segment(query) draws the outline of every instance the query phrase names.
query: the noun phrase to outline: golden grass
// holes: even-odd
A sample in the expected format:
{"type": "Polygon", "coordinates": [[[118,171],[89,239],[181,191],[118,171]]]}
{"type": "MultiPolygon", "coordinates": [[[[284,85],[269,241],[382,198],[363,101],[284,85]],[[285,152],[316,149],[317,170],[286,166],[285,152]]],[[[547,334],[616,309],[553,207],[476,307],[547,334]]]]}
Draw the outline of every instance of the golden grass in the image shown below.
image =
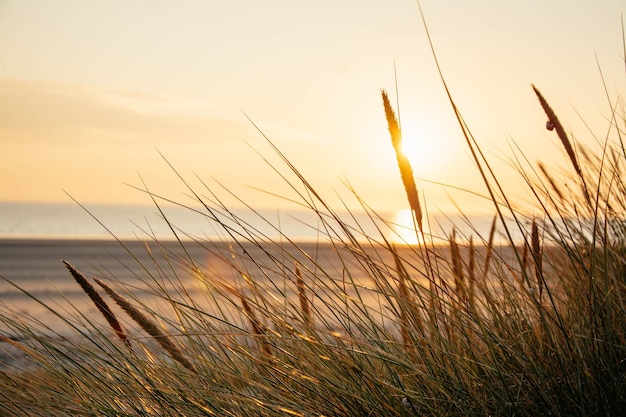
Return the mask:
{"type": "Polygon", "coordinates": [[[95,278],[95,280],[114,301],[147,333],[154,338],[157,343],[170,355],[170,357],[178,362],[186,368],[195,373],[197,373],[195,366],[190,362],[177,345],[172,342],[170,338],[159,326],[159,325],[145,315],[125,298],[99,279],[95,278]]]}
{"type": "Polygon", "coordinates": [[[309,301],[307,297],[306,287],[302,275],[302,273],[297,263],[295,265],[296,286],[297,288],[300,305],[301,312],[305,327],[309,328],[312,323],[312,319],[311,310],[309,305],[309,301]]]}
{"type": "Polygon", "coordinates": [[[556,132],[578,176],[582,178],[583,174],[573,147],[565,130],[555,113],[541,93],[533,84],[532,87],[538,99],[548,118],[548,129],[550,130],[554,129],[556,132]]]}
{"type": "MultiPolygon", "coordinates": [[[[468,236],[454,227],[445,245],[393,246],[380,228],[380,236],[343,222],[287,159],[283,160],[301,181],[305,195],[318,197],[320,205],[305,199],[304,204],[318,215],[321,240],[328,239],[328,250],[319,256],[336,261],[331,268],[318,260],[319,241],[313,249],[287,239],[269,240],[246,222],[244,234],[228,233],[235,241],[226,252],[243,262],[227,262],[236,280],[243,279],[249,287],[244,291],[211,266],[192,261],[183,241],[176,239],[186,255],[162,251],[169,266],[183,260],[182,271],[162,270],[148,276],[159,284],[172,271],[177,279],[169,282],[184,287],[183,274],[214,280],[202,294],[217,310],[203,310],[204,304],[184,288],[152,287],[160,301],[176,306],[176,322],[185,328],[180,346],[159,324],[160,315],[143,304],[141,310],[100,280],[95,282],[181,366],[165,366],[159,361],[143,361],[134,352],[115,348],[118,340],[72,327],[95,344],[81,347],[66,338],[60,346],[0,309],[0,320],[22,337],[23,344],[0,334],[0,340],[34,355],[44,376],[35,378],[25,370],[16,377],[0,371],[0,413],[30,407],[31,395],[38,403],[32,414],[89,415],[369,416],[421,416],[546,415],[561,416],[622,415],[626,402],[626,297],[625,200],[619,196],[625,188],[616,154],[612,173],[581,151],[584,173],[607,187],[590,187],[598,202],[613,198],[616,204],[594,216],[562,217],[566,204],[574,208],[590,201],[575,151],[558,119],[539,91],[532,86],[548,118],[547,128],[556,130],[582,184],[582,190],[567,189],[569,199],[552,199],[541,178],[520,170],[536,200],[532,213],[553,203],[557,216],[544,209],[528,228],[529,213],[509,202],[503,189],[501,199],[489,194],[500,216],[494,218],[486,240],[478,233],[483,249],[477,249],[470,234],[467,247],[456,238],[468,236]],[[494,245],[498,217],[507,243],[494,245]],[[522,247],[508,228],[517,227],[525,241],[522,247]],[[292,331],[304,325],[306,332],[292,331]]],[[[382,92],[385,114],[403,183],[414,217],[416,233],[422,232],[422,212],[412,169],[401,149],[401,130],[385,91],[382,92]]],[[[230,232],[239,219],[217,199],[209,203],[192,191],[218,225],[230,232]],[[221,221],[215,212],[226,213],[221,221]]],[[[95,303],[97,292],[85,285],[84,275],[65,264],[95,303]]],[[[221,259],[215,242],[193,241],[221,259]]],[[[390,224],[373,213],[370,218],[378,227],[390,224]]],[[[467,138],[473,137],[455,109],[467,138]]],[[[541,174],[554,181],[540,165],[541,174]]]]}
{"type": "Polygon", "coordinates": [[[409,161],[402,149],[402,134],[394,111],[389,101],[386,91],[381,90],[385,114],[392,143],[396,155],[397,161],[400,171],[402,181],[408,198],[409,204],[418,227],[419,231],[423,234],[422,215],[422,211],[415,181],[413,175],[413,171],[409,161]]]}
{"type": "Polygon", "coordinates": [[[543,277],[543,255],[540,240],[538,226],[536,220],[533,218],[531,229],[531,251],[534,262],[534,266],[536,283],[538,287],[538,295],[540,301],[542,296],[544,286],[543,277]]]}
{"type": "Polygon", "coordinates": [[[132,351],[132,345],[119,321],[107,304],[94,287],[89,282],[84,275],[80,272],[71,264],[67,261],[62,261],[78,284],[93,302],[97,308],[105,318],[118,337],[126,344],[128,348],[132,351]]]}

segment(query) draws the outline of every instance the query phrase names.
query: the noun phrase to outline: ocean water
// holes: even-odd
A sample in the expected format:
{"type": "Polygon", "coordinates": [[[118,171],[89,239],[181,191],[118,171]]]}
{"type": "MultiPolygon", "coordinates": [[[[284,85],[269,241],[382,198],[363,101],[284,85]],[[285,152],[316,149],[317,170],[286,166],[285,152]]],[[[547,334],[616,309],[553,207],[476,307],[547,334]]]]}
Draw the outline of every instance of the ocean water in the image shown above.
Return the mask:
{"type": "MultiPolygon", "coordinates": [[[[302,244],[324,241],[320,233],[335,234],[330,228],[321,233],[321,225],[314,213],[295,211],[288,212],[236,210],[230,213],[213,212],[214,219],[199,207],[201,213],[175,206],[163,208],[169,224],[155,206],[124,206],[92,205],[87,207],[89,213],[76,204],[25,204],[0,202],[0,276],[7,280],[0,280],[0,307],[20,316],[33,316],[52,329],[62,326],[59,318],[37,300],[45,299],[47,304],[58,306],[63,310],[83,311],[89,316],[98,315],[93,306],[71,277],[60,260],[65,259],[74,264],[88,276],[108,277],[139,290],[145,297],[148,290],[145,283],[155,276],[171,274],[189,278],[190,289],[194,291],[198,290],[187,263],[177,261],[186,255],[175,243],[166,243],[170,257],[177,260],[172,266],[163,264],[161,249],[154,241],[149,252],[144,245],[156,239],[160,242],[173,242],[177,236],[184,240],[197,239],[203,242],[228,242],[234,240],[277,241],[286,240],[281,233],[302,244]],[[124,240],[123,246],[116,239],[124,240]],[[159,268],[170,269],[164,272],[159,268]]],[[[196,263],[224,277],[231,277],[234,272],[217,261],[217,257],[201,245],[189,243],[185,246],[196,263]]],[[[358,213],[347,219],[358,229],[365,229],[369,233],[377,232],[367,216],[358,213]]],[[[250,250],[258,250],[257,246],[251,245],[250,250]]]]}
{"type": "MultiPolygon", "coordinates": [[[[163,301],[162,292],[158,287],[166,288],[174,298],[184,295],[187,304],[191,300],[209,314],[221,315],[219,308],[235,307],[228,300],[216,301],[210,283],[228,284],[232,287],[251,291],[248,279],[254,280],[254,286],[271,300],[298,300],[294,269],[297,263],[305,278],[320,297],[337,298],[337,290],[345,286],[345,269],[349,269],[352,282],[358,283],[363,298],[380,296],[358,256],[345,249],[339,249],[328,243],[270,244],[253,244],[233,245],[227,242],[185,242],[183,249],[177,241],[145,242],[133,240],[119,242],[110,240],[32,239],[0,240],[0,298],[0,314],[9,320],[0,319],[0,334],[17,334],[14,324],[29,323],[49,333],[70,334],[73,326],[62,317],[69,317],[82,327],[87,322],[97,323],[102,328],[108,328],[100,313],[72,277],[61,260],[67,260],[88,278],[97,277],[149,307],[171,315],[171,306],[163,301]]],[[[377,258],[384,265],[393,265],[393,257],[383,250],[377,258]]],[[[236,307],[231,312],[235,320],[241,317],[236,307]]],[[[403,249],[409,257],[412,249],[407,247],[403,249]]],[[[125,326],[136,327],[134,323],[127,321],[125,326]]],[[[372,299],[372,304],[377,305],[382,301],[372,299]]]]}
{"type": "MultiPolygon", "coordinates": [[[[170,227],[156,207],[151,206],[101,205],[86,205],[87,211],[76,204],[48,204],[0,202],[0,238],[72,239],[125,238],[150,235],[166,239],[175,237],[170,227]]],[[[251,225],[261,233],[273,238],[279,235],[278,228],[286,234],[300,240],[314,239],[316,235],[315,222],[308,226],[302,223],[315,220],[311,213],[299,212],[275,212],[263,210],[256,214],[249,210],[241,209],[232,212],[240,221],[251,225]],[[277,228],[261,220],[262,217],[277,225],[277,228]]],[[[224,229],[201,207],[190,209],[174,206],[165,206],[163,210],[167,218],[175,228],[176,232],[182,235],[186,233],[196,236],[204,236],[210,239],[227,237],[224,229]]],[[[226,224],[236,232],[241,232],[242,227],[237,227],[225,213],[215,212],[222,222],[226,224]]]]}
{"type": "MultiPolygon", "coordinates": [[[[76,338],[78,329],[109,329],[103,317],[70,275],[61,260],[68,260],[89,279],[99,277],[134,301],[173,319],[171,306],[159,293],[156,286],[163,286],[175,297],[183,295],[208,314],[225,317],[228,322],[242,321],[241,306],[214,293],[206,282],[218,282],[251,292],[246,275],[273,301],[297,304],[298,294],[293,281],[293,267],[297,263],[318,297],[337,300],[340,288],[345,288],[346,270],[350,270],[351,280],[358,285],[359,295],[347,288],[349,298],[359,299],[381,311],[386,299],[375,288],[368,272],[352,252],[340,251],[328,242],[328,236],[342,233],[332,221],[324,231],[315,215],[302,212],[260,212],[262,217],[242,210],[233,213],[237,221],[220,216],[221,225],[203,215],[175,207],[168,207],[166,213],[178,235],[185,239],[184,249],[175,239],[170,226],[153,207],[95,206],[89,208],[94,217],[75,205],[31,205],[0,203],[0,335],[22,338],[25,328],[56,337],[76,338]],[[297,242],[294,246],[279,231],[297,242]],[[242,245],[233,244],[233,235],[242,245]],[[253,235],[246,234],[245,229],[253,231],[253,235]],[[266,266],[261,269],[254,261],[266,266]],[[257,243],[245,242],[253,238],[257,243]]],[[[406,213],[388,214],[393,224],[386,229],[377,230],[365,213],[344,214],[358,239],[360,231],[379,237],[381,232],[391,239],[410,239],[411,231],[406,222],[406,213]]],[[[399,246],[403,257],[409,260],[415,277],[420,277],[421,262],[411,247],[399,246]]],[[[0,367],[15,360],[17,352],[9,344],[0,342],[0,367]]],[[[142,331],[110,300],[123,325],[131,334],[139,336],[142,331]]],[[[383,250],[375,257],[381,265],[395,265],[391,255],[383,250]]],[[[477,217],[474,222],[488,234],[491,217],[477,217]]],[[[451,224],[441,225],[442,229],[451,228],[451,224]]]]}
{"type": "MultiPolygon", "coordinates": [[[[297,305],[298,299],[294,270],[296,262],[305,278],[319,297],[339,300],[337,290],[345,278],[344,269],[348,267],[365,301],[378,306],[381,302],[378,292],[366,289],[373,285],[355,258],[347,250],[340,256],[332,245],[312,242],[274,245],[270,243],[234,245],[228,242],[184,242],[184,250],[177,241],[141,241],[137,239],[120,242],[108,239],[67,239],[0,239],[0,335],[23,341],[33,333],[56,339],[85,340],[84,334],[102,333],[106,337],[114,336],[103,316],[73,278],[61,260],[68,260],[98,289],[92,278],[97,277],[130,299],[133,304],[154,311],[166,321],[177,321],[170,300],[193,307],[189,312],[202,311],[205,319],[211,321],[211,317],[222,317],[213,324],[221,327],[226,322],[239,326],[247,326],[238,297],[227,292],[214,290],[215,286],[233,288],[252,296],[257,291],[272,303],[297,305]]],[[[9,343],[0,340],[0,371],[7,366],[25,366],[31,362],[24,354],[9,343]]],[[[99,290],[131,337],[145,337],[144,333],[103,291],[99,290]]],[[[354,298],[354,288],[347,293],[354,298]]],[[[316,312],[323,310],[321,305],[316,312]]]]}
{"type": "MultiPolygon", "coordinates": [[[[163,250],[155,242],[173,242],[177,236],[184,240],[197,241],[201,244],[187,244],[186,248],[200,264],[215,262],[205,246],[212,242],[261,242],[250,246],[252,251],[258,251],[259,246],[268,246],[264,242],[288,243],[289,240],[319,249],[328,267],[328,260],[336,256],[328,245],[329,236],[345,238],[345,231],[332,221],[323,225],[314,213],[301,211],[281,212],[236,210],[230,213],[212,213],[218,220],[206,215],[206,211],[199,212],[179,207],[164,207],[165,214],[170,223],[165,220],[155,207],[97,205],[88,207],[89,213],[76,204],[23,204],[0,202],[0,276],[16,284],[18,288],[0,279],[0,303],[10,304],[10,309],[27,312],[36,311],[48,319],[54,319],[35,302],[35,298],[52,296],[58,303],[63,296],[70,300],[83,300],[84,296],[68,274],[61,261],[65,259],[77,265],[85,273],[99,276],[122,277],[136,287],[145,287],[138,278],[144,268],[155,276],[159,274],[159,263],[154,260],[154,252],[163,250]],[[152,242],[150,252],[145,248],[146,242],[152,242]],[[123,240],[121,245],[116,239],[123,240]]],[[[382,236],[395,243],[413,242],[416,235],[406,211],[381,215],[391,223],[380,221],[375,225],[365,213],[345,213],[341,214],[354,237],[366,241],[368,236],[382,242],[382,236]]],[[[451,217],[443,217],[436,221],[441,231],[441,242],[445,242],[445,230],[451,230],[453,222],[459,230],[457,234],[462,240],[464,223],[451,217]]],[[[491,223],[491,217],[479,216],[473,219],[473,226],[486,237],[491,223]]],[[[171,252],[177,260],[187,255],[175,245],[171,252]]],[[[182,262],[179,267],[181,275],[189,275],[189,266],[182,262]]],[[[224,277],[233,272],[223,270],[224,277]]],[[[215,264],[209,267],[215,271],[215,264]]]]}
{"type": "MultiPolygon", "coordinates": [[[[155,206],[91,205],[86,207],[87,211],[76,204],[48,204],[0,202],[0,239],[131,239],[152,236],[161,239],[190,236],[214,240],[222,240],[250,236],[250,231],[255,237],[273,239],[285,236],[296,241],[318,241],[327,235],[344,235],[338,226],[331,221],[329,227],[322,225],[316,214],[310,210],[260,210],[256,212],[246,209],[235,209],[228,213],[214,211],[210,214],[202,207],[187,208],[176,206],[162,207],[169,224],[155,206]]],[[[387,222],[377,221],[376,226],[365,212],[357,211],[337,213],[345,223],[349,225],[356,238],[377,237],[383,236],[397,243],[415,243],[416,236],[409,209],[401,209],[396,211],[384,211],[377,214],[387,222]]],[[[452,228],[456,228],[459,237],[479,234],[483,236],[488,235],[493,215],[477,214],[468,214],[464,216],[436,213],[424,224],[424,228],[441,241],[445,242],[452,228]]]]}

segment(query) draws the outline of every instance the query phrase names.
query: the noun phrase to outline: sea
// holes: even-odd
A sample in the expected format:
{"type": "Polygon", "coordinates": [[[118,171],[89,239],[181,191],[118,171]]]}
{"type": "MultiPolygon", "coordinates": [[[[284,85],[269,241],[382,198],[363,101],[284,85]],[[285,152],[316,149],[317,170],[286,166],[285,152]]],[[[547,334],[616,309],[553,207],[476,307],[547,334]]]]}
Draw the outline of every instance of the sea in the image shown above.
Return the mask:
{"type": "MultiPolygon", "coordinates": [[[[275,289],[254,260],[274,268],[293,269],[297,263],[305,275],[313,275],[320,270],[333,277],[342,277],[345,266],[328,240],[329,235],[337,236],[343,232],[329,221],[323,229],[315,214],[296,211],[289,212],[238,210],[227,212],[214,209],[209,213],[201,207],[193,209],[172,206],[159,209],[155,207],[95,205],[83,208],[72,204],[34,204],[0,203],[0,336],[21,340],[32,331],[45,337],[79,339],[81,332],[110,328],[94,304],[73,278],[63,261],[69,262],[97,288],[93,278],[99,278],[139,305],[144,305],[165,317],[173,313],[161,296],[163,287],[175,295],[184,292],[185,296],[208,314],[223,315],[226,311],[234,321],[242,317],[236,305],[210,291],[211,283],[249,288],[246,279],[255,279],[258,286],[272,293],[275,289]]],[[[27,363],[22,351],[0,339],[0,368],[27,363]]],[[[370,227],[369,233],[374,233],[364,214],[352,214],[349,218],[356,231],[370,227]]],[[[136,334],[142,334],[135,324],[110,300],[112,307],[120,317],[125,328],[136,334]]],[[[285,297],[298,300],[294,288],[284,282],[282,291],[285,297]]]]}
{"type": "MultiPolygon", "coordinates": [[[[326,215],[324,223],[313,211],[288,211],[239,209],[231,211],[173,206],[158,208],[151,206],[128,206],[94,205],[84,208],[75,204],[0,203],[0,336],[18,339],[33,329],[53,337],[75,337],[86,327],[107,329],[104,318],[72,277],[62,261],[67,261],[91,281],[96,276],[136,302],[166,315],[172,312],[159,294],[163,288],[192,300],[209,314],[221,315],[229,309],[232,319],[241,318],[240,307],[225,299],[217,300],[209,282],[250,289],[250,278],[271,297],[297,302],[298,292],[284,271],[295,270],[296,263],[306,278],[324,276],[329,280],[315,288],[329,297],[336,296],[328,289],[345,287],[346,271],[350,271],[350,280],[362,289],[371,304],[380,306],[381,301],[358,257],[352,253],[339,251],[334,243],[354,239],[368,244],[368,238],[387,239],[402,248],[408,260],[415,247],[410,245],[416,235],[406,211],[379,214],[382,220],[372,221],[372,216],[362,212],[337,212],[344,222],[345,229],[326,215]],[[284,277],[282,283],[271,282],[270,276],[284,277]]],[[[0,368],[18,353],[10,344],[0,341],[0,368]]],[[[453,223],[458,224],[460,240],[464,235],[462,227],[469,219],[439,218],[438,225],[451,231],[453,223]]],[[[476,216],[471,223],[486,237],[493,219],[488,216],[476,216]]],[[[388,252],[378,260],[385,265],[395,265],[388,252]]],[[[128,328],[137,328],[128,318],[124,325],[128,328]]]]}
{"type": "Polygon", "coordinates": [[[236,227],[228,218],[237,217],[242,224],[250,224],[269,237],[279,236],[279,230],[297,239],[309,240],[315,238],[315,231],[303,225],[302,221],[314,217],[303,211],[293,211],[281,212],[274,210],[261,210],[254,212],[249,209],[236,209],[228,212],[213,208],[210,213],[203,207],[160,206],[119,205],[94,204],[82,206],[70,203],[26,203],[0,202],[0,239],[14,238],[23,239],[125,239],[148,235],[160,238],[175,238],[174,232],[181,234],[189,233],[209,239],[218,239],[224,236],[225,230],[213,219],[218,218],[230,227],[236,227]],[[275,228],[268,223],[276,223],[275,228]],[[270,222],[261,221],[263,218],[270,222]]]}
{"type": "MultiPolygon", "coordinates": [[[[273,239],[287,237],[296,241],[318,241],[326,235],[341,235],[342,231],[332,227],[334,223],[323,208],[317,213],[310,209],[291,209],[287,210],[269,209],[254,210],[249,208],[226,209],[170,205],[160,206],[92,204],[83,206],[73,203],[21,203],[0,201],[0,239],[110,239],[132,239],[150,236],[162,239],[173,239],[192,236],[212,240],[234,239],[251,230],[255,235],[273,239]],[[326,224],[320,220],[320,216],[327,220],[326,224]]],[[[410,209],[406,209],[379,211],[372,215],[360,210],[341,210],[332,212],[347,224],[356,237],[367,240],[366,236],[383,236],[397,243],[416,243],[416,234],[410,209]],[[378,218],[374,224],[372,217],[378,218]]],[[[424,230],[438,241],[445,241],[454,227],[458,238],[473,235],[487,236],[495,213],[465,213],[461,214],[434,213],[423,223],[424,230]]]]}
{"type": "MultiPolygon", "coordinates": [[[[216,271],[224,277],[232,277],[232,271],[225,269],[220,257],[233,256],[233,242],[243,242],[248,254],[258,252],[259,247],[269,247],[271,242],[298,242],[298,246],[315,248],[317,256],[327,259],[322,242],[330,235],[339,236],[343,231],[330,221],[324,227],[314,213],[295,210],[284,212],[269,210],[254,211],[247,209],[225,210],[171,206],[158,208],[154,206],[93,205],[82,207],[77,204],[42,204],[1,202],[0,207],[0,309],[20,317],[32,317],[42,326],[53,332],[68,325],[51,308],[75,312],[80,311],[89,316],[99,314],[71,276],[62,261],[67,260],[88,277],[102,277],[147,294],[150,290],[144,281],[169,273],[188,279],[192,291],[198,290],[195,280],[190,275],[189,262],[181,261],[183,257],[192,259],[202,267],[216,271]],[[173,259],[172,265],[163,265],[173,259]]],[[[363,213],[343,213],[358,235],[377,232],[370,218],[363,213]]]]}

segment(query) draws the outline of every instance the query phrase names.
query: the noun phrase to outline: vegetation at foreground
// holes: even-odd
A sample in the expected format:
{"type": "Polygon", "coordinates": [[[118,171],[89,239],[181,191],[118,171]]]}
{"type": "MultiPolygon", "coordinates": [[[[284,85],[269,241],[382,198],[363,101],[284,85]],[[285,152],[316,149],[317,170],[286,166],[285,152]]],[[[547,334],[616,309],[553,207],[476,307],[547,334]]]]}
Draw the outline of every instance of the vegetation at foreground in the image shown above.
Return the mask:
{"type": "MultiPolygon", "coordinates": [[[[537,203],[526,212],[510,202],[450,96],[451,102],[496,213],[490,234],[465,236],[452,229],[445,245],[437,245],[425,231],[428,217],[421,206],[410,164],[401,151],[401,129],[385,91],[383,97],[385,114],[420,243],[414,246],[394,245],[388,238],[393,225],[362,203],[378,233],[365,232],[366,226],[338,215],[277,148],[288,172],[279,173],[301,198],[300,203],[317,215],[318,245],[298,244],[286,236],[272,240],[231,212],[210,189],[188,191],[202,207],[197,213],[224,230],[224,242],[206,241],[172,227],[178,250],[146,235],[155,265],[132,265],[149,289],[150,302],[112,277],[87,278],[68,261],[66,267],[107,322],[48,306],[74,332],[69,336],[2,309],[0,323],[9,330],[1,341],[29,355],[30,363],[7,364],[0,372],[0,414],[16,416],[204,416],[486,416],[573,416],[620,415],[626,408],[626,185],[623,175],[626,157],[623,142],[625,116],[611,113],[612,131],[597,154],[572,141],[539,88],[533,88],[548,125],[562,143],[571,164],[563,175],[544,165],[519,169],[537,203]],[[222,265],[219,273],[186,251],[188,245],[201,245],[222,265]],[[493,238],[496,229],[509,238],[509,248],[495,247],[493,238]],[[189,287],[190,277],[203,288],[201,297],[189,287]]],[[[145,190],[160,211],[164,199],[145,190]]]]}

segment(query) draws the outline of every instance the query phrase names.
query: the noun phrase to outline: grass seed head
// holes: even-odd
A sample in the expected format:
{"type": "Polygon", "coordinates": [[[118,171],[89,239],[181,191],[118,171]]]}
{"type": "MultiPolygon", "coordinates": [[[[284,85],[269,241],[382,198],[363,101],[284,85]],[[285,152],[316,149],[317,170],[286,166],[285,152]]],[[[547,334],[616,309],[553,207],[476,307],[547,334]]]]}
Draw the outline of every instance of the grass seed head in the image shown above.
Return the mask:
{"type": "Polygon", "coordinates": [[[127,299],[100,280],[96,278],[95,280],[116,303],[147,333],[154,338],[157,343],[169,354],[171,358],[175,360],[188,369],[197,374],[197,371],[193,364],[188,360],[182,352],[161,329],[156,323],[145,315],[133,305],[127,299]]]}
{"type": "Polygon", "coordinates": [[[132,346],[120,323],[114,314],[104,300],[97,291],[81,273],[71,264],[67,261],[62,261],[76,281],[93,302],[97,308],[105,318],[118,337],[126,344],[128,348],[132,350],[132,346]]]}
{"type": "Polygon", "coordinates": [[[389,101],[386,91],[382,89],[382,95],[384,108],[393,147],[395,151],[402,181],[408,198],[409,204],[420,232],[423,233],[422,218],[422,212],[416,185],[413,174],[413,170],[409,161],[402,149],[402,137],[401,130],[394,112],[389,101]]]}

